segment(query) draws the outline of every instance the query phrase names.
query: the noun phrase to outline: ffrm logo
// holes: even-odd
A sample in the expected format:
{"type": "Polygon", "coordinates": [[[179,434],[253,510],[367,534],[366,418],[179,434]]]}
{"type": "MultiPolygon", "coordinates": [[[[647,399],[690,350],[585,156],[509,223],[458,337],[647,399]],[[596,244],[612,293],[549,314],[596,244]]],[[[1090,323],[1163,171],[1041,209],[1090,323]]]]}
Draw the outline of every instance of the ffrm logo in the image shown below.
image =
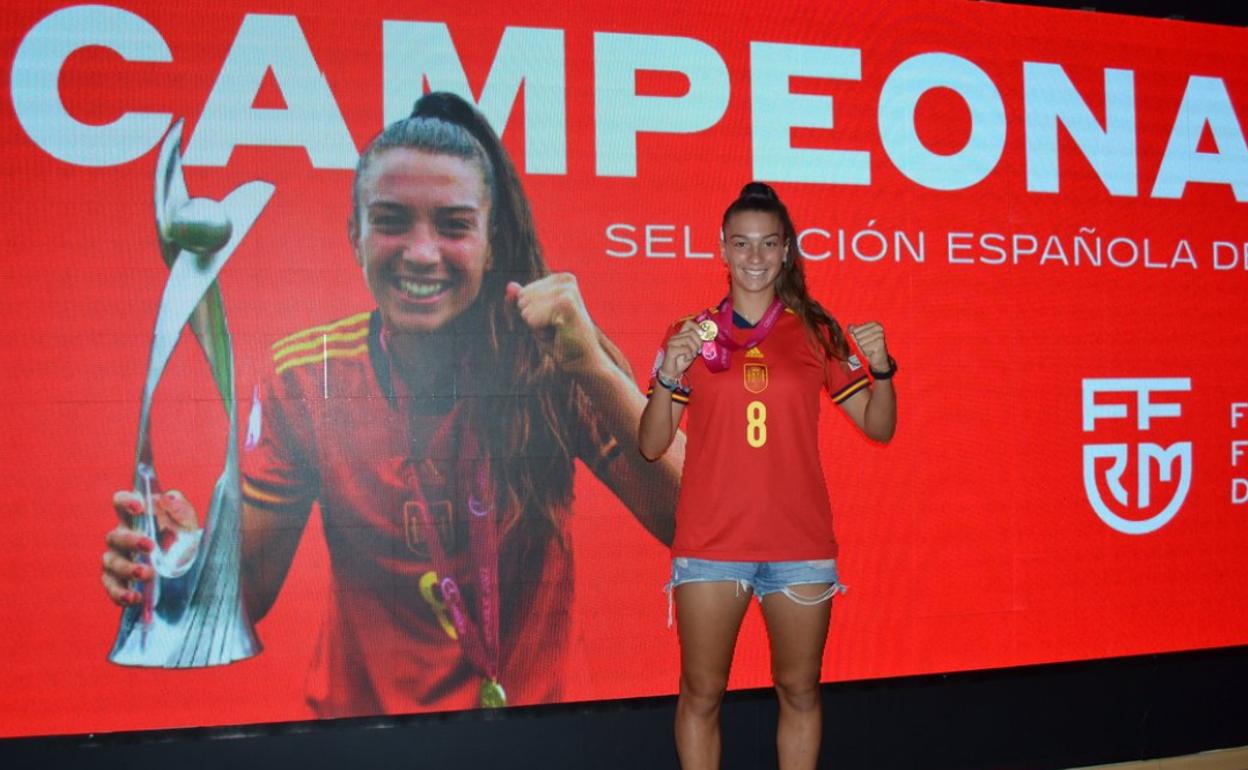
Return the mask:
{"type": "MultiPolygon", "coordinates": [[[[1083,448],[1083,478],[1086,495],[1093,509],[1105,524],[1122,533],[1136,535],[1154,532],[1170,521],[1182,507],[1190,488],[1192,472],[1192,445],[1190,441],[1176,442],[1164,447],[1157,443],[1142,440],[1134,445],[1137,483],[1133,507],[1123,478],[1132,458],[1131,443],[1084,443],[1083,448]],[[1168,484],[1176,480],[1172,498],[1160,506],[1153,503],[1152,488],[1154,467],[1159,481],[1168,484]],[[1102,476],[1116,506],[1104,499],[1098,477],[1102,476]],[[1098,471],[1098,460],[1110,459],[1110,463],[1099,463],[1103,471],[1098,471]]],[[[1144,439],[1156,420],[1181,418],[1182,405],[1164,395],[1191,391],[1191,378],[1087,378],[1082,381],[1082,428],[1085,433],[1095,433],[1099,423],[1110,420],[1129,420],[1133,409],[1136,429],[1144,439]],[[1097,400],[1100,394],[1133,394],[1134,398],[1105,401],[1097,400]]]]}

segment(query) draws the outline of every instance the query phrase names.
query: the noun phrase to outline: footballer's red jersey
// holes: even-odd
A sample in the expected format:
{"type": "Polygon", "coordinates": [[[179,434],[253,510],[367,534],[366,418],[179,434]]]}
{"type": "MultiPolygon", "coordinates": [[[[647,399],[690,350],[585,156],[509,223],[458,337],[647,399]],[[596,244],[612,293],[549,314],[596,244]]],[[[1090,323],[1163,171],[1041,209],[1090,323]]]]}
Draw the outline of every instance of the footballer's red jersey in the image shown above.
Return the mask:
{"type": "MultiPolygon", "coordinates": [[[[458,453],[470,397],[415,397],[392,372],[380,335],[379,315],[365,313],[287,337],[274,345],[275,372],[255,404],[243,453],[245,503],[300,520],[318,502],[331,561],[332,581],[307,690],[310,707],[321,717],[478,707],[482,677],[443,623],[431,600],[437,598],[421,580],[435,570],[420,524],[419,506],[429,511],[472,613],[477,607],[469,560],[466,500],[456,499],[458,453]],[[404,472],[404,463],[414,463],[416,473],[404,472]]],[[[567,521],[567,510],[537,521],[522,521],[504,535],[499,553],[500,679],[511,705],[558,701],[568,659],[574,564],[566,530],[549,523],[567,521]]],[[[567,442],[590,464],[607,458],[616,447],[596,426],[564,422],[577,432],[567,442]]]]}
{"type": "MultiPolygon", "coordinates": [[[[800,318],[786,308],[767,337],[756,348],[732,351],[730,368],[713,374],[699,357],[685,375],[691,391],[687,401],[686,456],[677,511],[673,556],[732,561],[779,561],[835,558],[837,554],[830,504],[818,450],[818,421],[822,391],[826,390],[838,404],[869,385],[859,361],[826,360],[811,341],[800,318]]],[[[745,342],[752,330],[733,326],[734,340],[745,342]]]]}

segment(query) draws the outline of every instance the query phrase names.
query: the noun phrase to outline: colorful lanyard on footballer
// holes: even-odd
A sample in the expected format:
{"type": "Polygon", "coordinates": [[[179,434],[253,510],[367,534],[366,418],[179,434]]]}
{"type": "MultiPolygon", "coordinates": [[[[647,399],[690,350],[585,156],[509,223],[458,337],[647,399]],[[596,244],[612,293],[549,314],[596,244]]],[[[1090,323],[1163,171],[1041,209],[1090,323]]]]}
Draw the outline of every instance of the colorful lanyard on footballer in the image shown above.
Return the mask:
{"type": "MultiPolygon", "coordinates": [[[[469,513],[469,573],[476,579],[480,623],[474,622],[454,574],[450,559],[443,545],[441,537],[426,505],[413,506],[423,539],[428,547],[442,601],[448,611],[459,641],[469,661],[484,677],[479,693],[480,705],[489,708],[506,706],[506,694],[499,680],[500,643],[498,567],[499,545],[498,529],[490,508],[485,501],[489,499],[488,463],[478,464],[474,491],[468,495],[467,506],[469,513]]],[[[410,489],[420,490],[414,462],[410,460],[404,463],[404,471],[410,489]]]]}
{"type": "Polygon", "coordinates": [[[773,329],[784,308],[783,304],[778,297],[774,299],[745,341],[740,343],[733,339],[731,332],[733,321],[733,309],[730,295],[720,303],[713,317],[710,311],[704,311],[696,317],[695,321],[699,327],[699,336],[703,341],[701,353],[709,372],[715,373],[728,370],[731,360],[731,351],[752,348],[760,344],[773,329]]]}
{"type": "MultiPolygon", "coordinates": [[[[434,569],[433,579],[441,595],[441,603],[449,613],[451,627],[446,629],[451,638],[458,640],[468,660],[484,676],[478,693],[481,707],[494,708],[507,706],[506,693],[499,681],[500,665],[499,536],[497,523],[489,504],[493,497],[489,461],[485,458],[469,425],[460,430],[459,458],[482,458],[475,461],[475,474],[470,472],[470,463],[461,459],[457,471],[459,493],[466,498],[469,515],[469,575],[476,578],[480,623],[474,622],[464,599],[440,534],[426,505],[413,505],[416,523],[427,546],[434,569]],[[474,476],[471,488],[464,480],[470,476],[474,476]]],[[[414,446],[410,416],[406,416],[409,453],[402,466],[404,479],[413,496],[424,498],[417,471],[417,462],[409,452],[414,446]]],[[[390,355],[386,335],[383,330],[379,335],[384,358],[390,355]]],[[[426,597],[436,613],[439,609],[430,597],[426,597]]],[[[421,592],[429,589],[422,578],[421,592]]]]}

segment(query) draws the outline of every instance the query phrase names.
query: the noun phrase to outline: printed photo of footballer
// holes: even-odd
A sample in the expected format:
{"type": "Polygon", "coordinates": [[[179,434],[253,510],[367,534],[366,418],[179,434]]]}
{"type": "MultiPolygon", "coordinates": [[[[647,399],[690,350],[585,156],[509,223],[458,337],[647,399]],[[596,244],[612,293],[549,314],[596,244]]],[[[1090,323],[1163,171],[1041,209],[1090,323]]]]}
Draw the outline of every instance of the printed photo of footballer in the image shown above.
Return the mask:
{"type": "MultiPolygon", "coordinates": [[[[242,588],[252,621],[263,617],[278,595],[314,502],[320,506],[332,577],[306,697],[316,716],[333,717],[558,702],[569,649],[574,558],[567,538],[575,460],[581,460],[663,545],[671,541],[684,438],[656,464],[638,454],[638,424],[645,402],[620,351],[593,323],[573,276],[548,271],[517,173],[495,133],[475,107],[448,93],[431,93],[419,99],[410,117],[390,125],[361,153],[354,180],[348,234],[377,308],[286,336],[274,344],[272,373],[260,388],[243,454],[242,588]]],[[[154,575],[135,555],[153,551],[153,541],[122,524],[107,534],[102,583],[111,601],[124,606],[141,601],[136,585],[154,575]]],[[[195,504],[171,490],[153,499],[160,528],[199,529],[195,504]]],[[[122,490],[112,502],[123,522],[144,508],[141,496],[122,490]]]]}

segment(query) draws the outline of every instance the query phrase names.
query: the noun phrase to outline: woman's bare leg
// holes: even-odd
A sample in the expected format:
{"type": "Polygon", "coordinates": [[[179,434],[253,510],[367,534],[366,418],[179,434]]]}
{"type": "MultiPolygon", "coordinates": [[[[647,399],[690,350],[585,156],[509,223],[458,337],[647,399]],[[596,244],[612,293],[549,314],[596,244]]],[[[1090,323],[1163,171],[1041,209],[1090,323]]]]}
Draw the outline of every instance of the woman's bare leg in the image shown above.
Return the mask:
{"type": "Polygon", "coordinates": [[[676,712],[675,735],[678,754],[682,770],[713,770],[719,767],[721,748],[719,719],[721,702],[726,688],[737,635],[752,593],[740,588],[735,581],[688,582],[675,588],[676,615],[681,654],[681,680],[676,712]]]}
{"type": "MultiPolygon", "coordinates": [[[[773,677],[779,701],[779,716],[777,730],[777,748],[780,770],[808,770],[816,767],[821,737],[821,696],[819,686],[822,657],[830,623],[831,598],[812,605],[798,603],[781,592],[773,592],[762,598],[763,612],[770,639],[773,677]]],[[[828,585],[793,585],[788,589],[800,597],[813,599],[825,593],[828,585]]]]}

